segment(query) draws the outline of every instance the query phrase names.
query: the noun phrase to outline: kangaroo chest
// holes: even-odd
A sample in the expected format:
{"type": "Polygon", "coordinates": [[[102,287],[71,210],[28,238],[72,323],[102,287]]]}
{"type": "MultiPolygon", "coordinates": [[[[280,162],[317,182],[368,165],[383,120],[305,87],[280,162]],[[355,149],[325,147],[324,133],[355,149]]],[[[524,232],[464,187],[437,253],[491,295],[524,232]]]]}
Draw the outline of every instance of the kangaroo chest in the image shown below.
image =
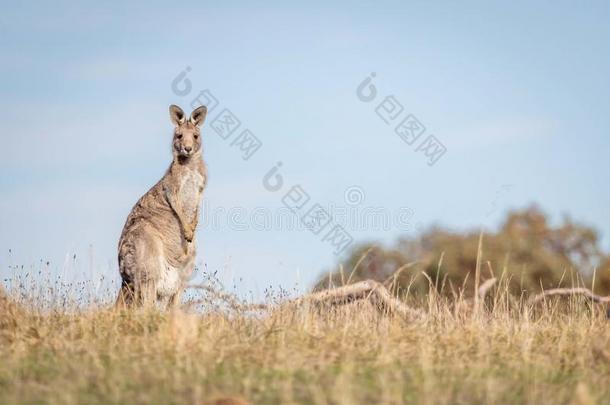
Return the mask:
{"type": "Polygon", "coordinates": [[[187,218],[187,219],[192,221],[197,214],[197,209],[200,203],[202,194],[205,184],[205,179],[202,174],[195,170],[187,169],[180,178],[180,184],[178,196],[181,202],[184,214],[187,218]]]}

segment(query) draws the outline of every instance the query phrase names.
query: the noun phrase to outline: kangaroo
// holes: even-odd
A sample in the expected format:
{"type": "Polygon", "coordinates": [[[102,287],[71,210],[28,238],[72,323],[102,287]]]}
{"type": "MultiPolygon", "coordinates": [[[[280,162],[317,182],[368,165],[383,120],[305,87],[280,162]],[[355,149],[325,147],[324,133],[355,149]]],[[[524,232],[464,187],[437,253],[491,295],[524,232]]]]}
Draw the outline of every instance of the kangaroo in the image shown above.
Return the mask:
{"type": "Polygon", "coordinates": [[[122,284],[117,300],[117,305],[130,306],[144,306],[155,305],[165,308],[179,305],[184,285],[193,273],[196,254],[195,231],[198,221],[200,204],[207,177],[207,171],[202,156],[202,147],[200,129],[207,115],[207,108],[202,106],[194,110],[188,120],[180,107],[171,104],[169,109],[171,122],[175,125],[172,146],[173,159],[169,168],[159,182],[138,200],[128,216],[119,240],[118,251],[119,268],[122,279],[122,284]]]}

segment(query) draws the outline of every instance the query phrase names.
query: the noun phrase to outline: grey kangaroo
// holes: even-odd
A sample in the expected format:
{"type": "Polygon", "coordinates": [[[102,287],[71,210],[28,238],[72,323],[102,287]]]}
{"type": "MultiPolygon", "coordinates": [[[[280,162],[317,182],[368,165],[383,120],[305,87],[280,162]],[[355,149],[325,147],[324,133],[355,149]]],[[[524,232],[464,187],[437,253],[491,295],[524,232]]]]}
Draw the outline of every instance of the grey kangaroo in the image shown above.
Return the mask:
{"type": "Polygon", "coordinates": [[[202,106],[194,110],[188,120],[180,107],[171,104],[169,109],[171,122],[175,125],[172,146],[173,159],[171,165],[161,180],[139,199],[128,216],[121,235],[118,247],[118,259],[122,285],[117,300],[117,306],[155,306],[166,308],[179,305],[182,292],[194,269],[196,252],[195,231],[198,221],[200,204],[207,177],[206,167],[202,157],[202,147],[200,130],[207,113],[207,108],[202,106]]]}

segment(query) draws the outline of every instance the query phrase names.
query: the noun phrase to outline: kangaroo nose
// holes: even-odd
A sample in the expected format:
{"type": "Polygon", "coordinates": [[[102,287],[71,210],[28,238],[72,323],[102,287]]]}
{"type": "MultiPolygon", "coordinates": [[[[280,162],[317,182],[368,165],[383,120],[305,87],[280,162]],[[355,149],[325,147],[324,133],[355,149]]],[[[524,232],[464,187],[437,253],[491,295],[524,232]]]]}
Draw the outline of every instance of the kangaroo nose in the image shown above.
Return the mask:
{"type": "Polygon", "coordinates": [[[190,146],[186,146],[185,149],[185,151],[190,153],[192,151],[192,147],[190,146]]]}

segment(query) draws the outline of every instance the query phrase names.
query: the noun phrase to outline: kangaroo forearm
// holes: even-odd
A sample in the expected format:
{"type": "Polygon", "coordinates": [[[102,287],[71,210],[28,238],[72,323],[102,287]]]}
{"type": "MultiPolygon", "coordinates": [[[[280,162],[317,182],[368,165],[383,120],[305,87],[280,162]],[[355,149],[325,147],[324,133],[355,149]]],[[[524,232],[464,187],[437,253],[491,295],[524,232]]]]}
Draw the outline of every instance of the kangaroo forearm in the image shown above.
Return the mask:
{"type": "Polygon", "coordinates": [[[198,224],[199,214],[199,207],[197,207],[195,214],[191,222],[190,221],[190,226],[193,231],[195,230],[198,224]]]}
{"type": "Polygon", "coordinates": [[[169,205],[175,214],[179,221],[181,230],[184,234],[188,234],[191,227],[183,214],[183,210],[180,203],[178,199],[175,198],[175,194],[170,190],[166,188],[166,197],[169,205]]]}

